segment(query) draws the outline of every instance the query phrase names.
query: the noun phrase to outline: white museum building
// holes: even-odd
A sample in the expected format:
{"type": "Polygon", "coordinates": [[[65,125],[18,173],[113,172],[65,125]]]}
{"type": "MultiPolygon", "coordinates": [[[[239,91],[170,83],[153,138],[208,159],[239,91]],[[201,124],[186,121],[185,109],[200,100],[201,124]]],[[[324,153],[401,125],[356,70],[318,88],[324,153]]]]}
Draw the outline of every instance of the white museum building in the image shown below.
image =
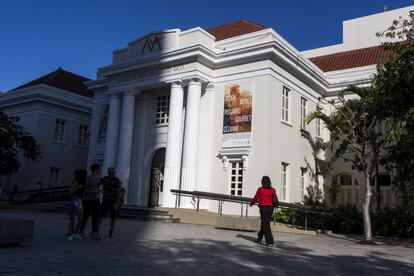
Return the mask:
{"type": "MultiPolygon", "coordinates": [[[[98,69],[97,79],[85,83],[94,93],[88,164],[99,161],[105,169],[114,165],[127,193],[127,203],[142,206],[175,207],[175,197],[169,190],[201,191],[249,197],[253,197],[263,175],[270,176],[281,201],[300,202],[306,192],[306,187],[316,181],[312,175],[314,157],[309,142],[302,137],[300,129],[306,129],[314,139],[330,139],[321,122],[315,121],[306,126],[304,119],[308,113],[325,106],[319,104],[321,97],[334,96],[349,85],[370,85],[376,63],[387,55],[378,45],[382,42],[375,37],[375,33],[386,29],[400,15],[407,16],[414,6],[346,21],[343,24],[343,44],[300,52],[274,30],[247,20],[242,20],[205,30],[199,27],[187,30],[173,29],[151,33],[131,42],[125,48],[114,50],[112,64],[98,69]]],[[[359,173],[349,169],[347,165],[334,166],[338,173],[344,172],[342,183],[346,188],[346,196],[342,200],[359,204],[359,173]]],[[[194,202],[190,197],[180,201],[181,208],[194,208],[194,202]]],[[[216,203],[202,200],[201,208],[216,211],[216,203]]],[[[239,212],[239,206],[223,205],[225,213],[239,212]]],[[[325,179],[320,175],[317,180],[323,184],[325,179]]]]}
{"type": "Polygon", "coordinates": [[[75,171],[86,167],[88,155],[89,131],[92,112],[93,94],[83,83],[89,79],[60,68],[52,72],[22,85],[2,95],[0,99],[0,110],[11,118],[18,117],[20,125],[35,138],[40,147],[41,157],[37,163],[29,160],[20,155],[18,159],[21,164],[20,168],[16,173],[0,178],[0,188],[6,191],[24,191],[36,189],[52,188],[71,185],[73,180],[75,171]]]}

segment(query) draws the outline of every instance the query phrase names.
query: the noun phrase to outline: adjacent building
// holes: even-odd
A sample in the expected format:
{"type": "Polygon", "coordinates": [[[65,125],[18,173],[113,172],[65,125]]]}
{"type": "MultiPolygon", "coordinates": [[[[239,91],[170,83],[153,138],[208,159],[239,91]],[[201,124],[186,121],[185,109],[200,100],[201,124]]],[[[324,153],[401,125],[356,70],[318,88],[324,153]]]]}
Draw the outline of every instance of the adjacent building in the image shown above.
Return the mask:
{"type": "Polygon", "coordinates": [[[33,162],[20,156],[21,167],[17,173],[3,178],[3,190],[9,190],[16,189],[20,191],[26,190],[70,185],[73,179],[75,170],[86,168],[88,152],[90,125],[92,110],[93,94],[83,83],[89,79],[59,68],[59,69],[7,92],[0,97],[0,110],[9,116],[19,118],[19,124],[23,126],[25,130],[31,133],[40,145],[41,159],[37,162],[33,162]]]}

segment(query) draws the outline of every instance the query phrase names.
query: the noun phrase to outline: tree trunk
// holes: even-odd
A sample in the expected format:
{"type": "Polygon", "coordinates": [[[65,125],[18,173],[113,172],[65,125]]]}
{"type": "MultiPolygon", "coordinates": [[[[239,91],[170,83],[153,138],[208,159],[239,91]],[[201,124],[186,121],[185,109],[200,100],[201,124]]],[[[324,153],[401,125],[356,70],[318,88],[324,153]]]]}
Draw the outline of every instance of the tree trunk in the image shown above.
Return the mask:
{"type": "Polygon", "coordinates": [[[379,168],[378,164],[376,164],[375,169],[375,178],[376,196],[376,211],[379,212],[381,208],[381,192],[379,180],[379,168]]]}
{"type": "Polygon", "coordinates": [[[362,210],[363,217],[364,233],[364,242],[372,242],[373,240],[372,235],[372,231],[370,213],[370,204],[372,195],[370,183],[371,182],[371,178],[369,174],[367,172],[365,175],[365,182],[366,188],[365,199],[363,203],[362,210]]]}

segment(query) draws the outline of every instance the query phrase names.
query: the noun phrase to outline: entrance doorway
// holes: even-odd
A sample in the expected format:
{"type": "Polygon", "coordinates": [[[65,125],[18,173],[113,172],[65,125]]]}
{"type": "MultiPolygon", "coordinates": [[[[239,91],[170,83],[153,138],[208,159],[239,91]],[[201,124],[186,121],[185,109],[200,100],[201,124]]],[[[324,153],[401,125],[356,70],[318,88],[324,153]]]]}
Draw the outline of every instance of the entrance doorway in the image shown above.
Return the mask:
{"type": "Polygon", "coordinates": [[[156,207],[161,205],[162,196],[163,188],[164,175],[165,152],[165,148],[160,148],[154,155],[151,165],[151,175],[150,188],[149,203],[149,207],[156,207]]]}

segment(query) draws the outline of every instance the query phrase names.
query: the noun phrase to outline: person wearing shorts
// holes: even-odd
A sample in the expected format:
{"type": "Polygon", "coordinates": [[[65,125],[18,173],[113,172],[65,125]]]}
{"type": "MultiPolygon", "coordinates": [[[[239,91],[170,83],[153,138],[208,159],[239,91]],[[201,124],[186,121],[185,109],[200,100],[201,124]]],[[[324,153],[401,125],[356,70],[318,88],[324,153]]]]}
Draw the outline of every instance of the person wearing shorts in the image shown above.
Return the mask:
{"type": "Polygon", "coordinates": [[[72,184],[71,189],[71,193],[69,205],[70,216],[68,230],[68,240],[72,241],[76,239],[79,240],[83,238],[80,234],[80,230],[83,220],[83,211],[82,200],[84,192],[86,180],[86,176],[87,174],[86,170],[78,170],[75,174],[75,178],[72,184]]]}
{"type": "Polygon", "coordinates": [[[113,236],[115,224],[117,217],[117,210],[119,209],[120,203],[121,186],[121,182],[116,176],[116,172],[115,168],[112,167],[108,168],[108,175],[100,180],[103,190],[103,196],[101,206],[101,217],[102,219],[108,216],[108,213],[111,220],[110,224],[109,237],[113,236]]]}

